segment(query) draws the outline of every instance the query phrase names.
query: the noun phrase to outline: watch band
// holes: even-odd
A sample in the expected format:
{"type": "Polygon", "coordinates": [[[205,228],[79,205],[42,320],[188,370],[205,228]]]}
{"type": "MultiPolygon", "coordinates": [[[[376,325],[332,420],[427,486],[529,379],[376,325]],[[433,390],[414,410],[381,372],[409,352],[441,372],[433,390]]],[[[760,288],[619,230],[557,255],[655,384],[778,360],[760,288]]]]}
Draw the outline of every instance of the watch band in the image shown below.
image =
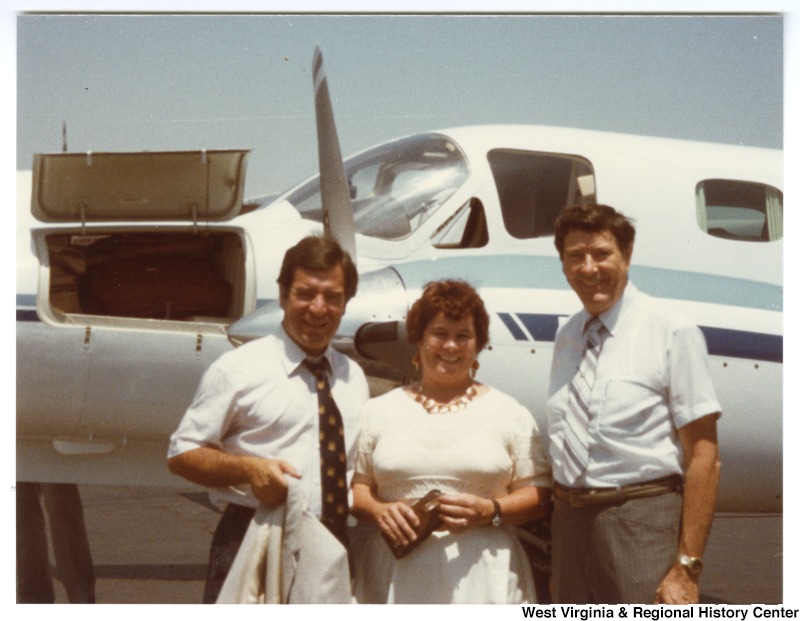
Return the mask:
{"type": "Polygon", "coordinates": [[[494,515],[491,522],[493,526],[497,527],[502,524],[502,514],[501,509],[499,503],[496,499],[491,499],[494,507],[494,515]]]}
{"type": "Polygon", "coordinates": [[[693,576],[698,576],[702,572],[704,564],[702,558],[698,557],[693,557],[683,554],[679,554],[677,558],[678,562],[693,576]]]}

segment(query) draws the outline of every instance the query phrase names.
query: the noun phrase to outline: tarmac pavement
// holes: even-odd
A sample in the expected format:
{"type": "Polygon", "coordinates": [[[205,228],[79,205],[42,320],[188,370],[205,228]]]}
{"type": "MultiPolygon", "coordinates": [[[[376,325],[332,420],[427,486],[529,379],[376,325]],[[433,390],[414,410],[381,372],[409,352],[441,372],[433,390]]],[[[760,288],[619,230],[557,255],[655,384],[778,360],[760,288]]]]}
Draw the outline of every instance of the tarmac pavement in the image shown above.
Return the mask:
{"type": "MultiPolygon", "coordinates": [[[[96,595],[98,603],[140,604],[196,604],[201,602],[210,539],[220,514],[208,501],[206,493],[193,487],[183,490],[135,487],[80,486],[87,529],[96,572],[96,595]]],[[[783,602],[782,515],[717,514],[705,558],[706,566],[701,583],[703,603],[776,604],[783,602]]],[[[57,603],[67,603],[65,593],[54,568],[57,603]]]]}

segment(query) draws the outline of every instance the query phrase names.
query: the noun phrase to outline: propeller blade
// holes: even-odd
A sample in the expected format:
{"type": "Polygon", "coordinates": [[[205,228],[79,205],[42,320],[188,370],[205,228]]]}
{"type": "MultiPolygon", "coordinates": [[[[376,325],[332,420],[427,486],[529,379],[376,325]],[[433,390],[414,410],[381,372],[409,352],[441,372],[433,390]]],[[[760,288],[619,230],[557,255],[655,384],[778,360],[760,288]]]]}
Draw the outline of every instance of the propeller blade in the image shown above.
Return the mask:
{"type": "Polygon", "coordinates": [[[315,50],[312,64],[320,171],[320,182],[323,217],[325,233],[331,235],[350,256],[356,262],[355,229],[352,210],[350,204],[350,189],[340,149],[321,51],[318,46],[315,50]]]}

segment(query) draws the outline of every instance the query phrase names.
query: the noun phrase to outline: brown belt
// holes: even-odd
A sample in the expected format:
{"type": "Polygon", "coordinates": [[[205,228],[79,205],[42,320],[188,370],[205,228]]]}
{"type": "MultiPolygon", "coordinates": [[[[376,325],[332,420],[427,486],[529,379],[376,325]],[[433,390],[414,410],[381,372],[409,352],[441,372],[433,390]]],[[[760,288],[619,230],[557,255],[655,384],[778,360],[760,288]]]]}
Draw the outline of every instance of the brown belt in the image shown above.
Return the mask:
{"type": "Polygon", "coordinates": [[[682,477],[677,475],[670,476],[647,482],[616,487],[590,488],[570,488],[555,482],[554,489],[556,498],[574,507],[579,508],[620,505],[629,500],[659,496],[673,491],[682,492],[682,477]]]}

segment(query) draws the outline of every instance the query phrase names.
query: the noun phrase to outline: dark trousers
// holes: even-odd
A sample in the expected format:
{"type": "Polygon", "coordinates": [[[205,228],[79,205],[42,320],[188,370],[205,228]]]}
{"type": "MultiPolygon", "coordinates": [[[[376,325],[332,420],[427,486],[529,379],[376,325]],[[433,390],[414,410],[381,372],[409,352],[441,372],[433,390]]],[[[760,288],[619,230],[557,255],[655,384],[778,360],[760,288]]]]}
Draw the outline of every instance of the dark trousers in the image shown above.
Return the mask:
{"type": "Polygon", "coordinates": [[[46,512],[55,559],[56,577],[64,584],[69,603],[93,603],[95,599],[95,574],[85,526],[81,499],[77,486],[73,484],[18,482],[16,488],[17,550],[17,603],[54,603],[55,599],[48,553],[48,544],[45,517],[46,512]]]}
{"type": "Polygon", "coordinates": [[[576,508],[556,498],[552,522],[552,541],[553,597],[554,603],[585,604],[653,604],[656,590],[674,562],[677,553],[682,503],[682,496],[675,491],[655,497],[630,500],[619,506],[576,508]]]}
{"type": "Polygon", "coordinates": [[[203,599],[203,603],[208,604],[215,603],[249,526],[251,520],[255,513],[255,509],[232,504],[228,504],[215,530],[212,540],[203,599]]]}

